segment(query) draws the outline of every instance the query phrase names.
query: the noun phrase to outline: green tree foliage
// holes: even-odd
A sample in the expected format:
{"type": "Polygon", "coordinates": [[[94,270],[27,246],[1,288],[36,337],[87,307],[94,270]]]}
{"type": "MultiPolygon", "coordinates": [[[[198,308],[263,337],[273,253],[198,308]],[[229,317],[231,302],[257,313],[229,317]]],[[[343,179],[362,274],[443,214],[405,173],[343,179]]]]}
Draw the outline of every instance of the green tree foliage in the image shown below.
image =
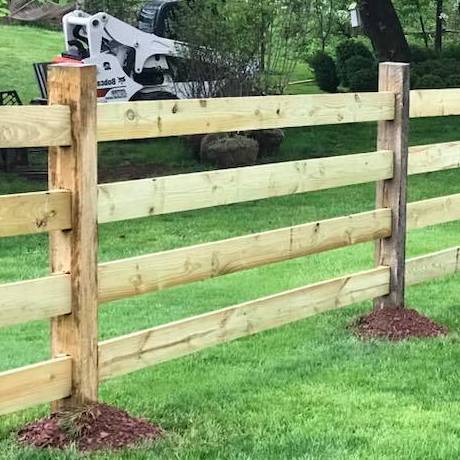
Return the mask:
{"type": "Polygon", "coordinates": [[[138,11],[149,0],[82,0],[84,4],[83,9],[90,14],[94,14],[100,12],[105,12],[121,20],[129,23],[135,25],[136,23],[138,11]]]}
{"type": "Polygon", "coordinates": [[[436,27],[437,23],[441,26],[442,36],[450,40],[456,40],[460,26],[460,3],[456,0],[394,0],[394,4],[398,12],[401,21],[406,33],[411,41],[423,43],[425,47],[434,47],[436,39],[436,27]],[[442,13],[440,18],[438,14],[439,8],[442,13]]]}
{"type": "Polygon", "coordinates": [[[207,91],[210,96],[220,94],[225,95],[282,93],[286,87],[294,68],[305,48],[308,37],[309,0],[234,0],[230,2],[223,0],[195,0],[191,2],[184,2],[177,15],[175,27],[179,36],[187,45],[184,50],[190,60],[189,71],[201,86],[200,93],[205,87],[206,80],[212,82],[207,91]]]}
{"type": "Polygon", "coordinates": [[[334,38],[340,37],[351,38],[352,34],[349,11],[348,10],[349,0],[312,0],[311,12],[309,20],[309,25],[311,32],[311,38],[308,47],[311,52],[316,52],[316,50],[325,51],[334,40],[334,38]]]}
{"type": "Polygon", "coordinates": [[[4,17],[9,15],[8,3],[7,0],[0,0],[0,17],[4,17]]]}

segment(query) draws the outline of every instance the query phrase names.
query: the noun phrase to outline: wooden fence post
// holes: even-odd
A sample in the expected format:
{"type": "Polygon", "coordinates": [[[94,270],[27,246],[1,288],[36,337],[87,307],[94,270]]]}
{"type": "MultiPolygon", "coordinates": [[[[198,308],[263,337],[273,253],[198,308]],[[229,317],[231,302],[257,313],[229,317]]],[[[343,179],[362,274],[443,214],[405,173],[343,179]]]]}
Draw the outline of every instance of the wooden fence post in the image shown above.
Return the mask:
{"type": "Polygon", "coordinates": [[[49,155],[49,189],[69,189],[72,194],[71,204],[72,230],[52,232],[50,236],[50,264],[53,273],[69,273],[71,277],[72,310],[71,314],[52,319],[51,331],[52,353],[53,357],[68,355],[72,357],[72,393],[69,398],[53,403],[53,410],[72,409],[98,400],[98,340],[97,257],[97,143],[96,120],[97,103],[96,94],[96,66],[77,65],[79,66],[58,65],[50,67],[49,78],[49,104],[69,105],[71,112],[71,124],[72,146],[51,148],[49,155]]]}
{"type": "Polygon", "coordinates": [[[394,154],[394,178],[377,183],[377,208],[391,208],[393,217],[392,234],[390,238],[378,240],[376,244],[376,265],[390,266],[390,295],[375,299],[374,308],[381,308],[388,307],[401,308],[405,306],[405,268],[406,246],[407,193],[408,153],[408,138],[410,115],[409,109],[410,99],[410,64],[398,63],[381,63],[379,71],[379,91],[390,91],[396,93],[395,117],[393,121],[380,122],[378,132],[378,150],[392,150],[394,154]]]}

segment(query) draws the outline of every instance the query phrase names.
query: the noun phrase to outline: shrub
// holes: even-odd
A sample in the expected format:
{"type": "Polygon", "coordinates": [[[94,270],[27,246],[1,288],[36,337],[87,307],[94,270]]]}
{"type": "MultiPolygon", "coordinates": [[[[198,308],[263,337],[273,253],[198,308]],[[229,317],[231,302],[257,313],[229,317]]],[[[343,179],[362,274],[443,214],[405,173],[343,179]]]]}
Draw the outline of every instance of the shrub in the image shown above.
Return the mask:
{"type": "MultiPolygon", "coordinates": [[[[460,61],[460,46],[452,45],[448,45],[443,48],[442,55],[443,58],[454,59],[457,61],[460,61]]],[[[435,57],[434,55],[433,58],[435,57]]]]}
{"type": "Polygon", "coordinates": [[[411,69],[410,76],[410,85],[411,89],[416,89],[418,84],[419,76],[412,70],[411,69]]]}
{"type": "Polygon", "coordinates": [[[444,83],[442,78],[436,75],[428,74],[422,76],[418,78],[416,88],[421,89],[441,88],[445,87],[444,83]]]}
{"type": "Polygon", "coordinates": [[[459,79],[455,78],[460,74],[460,62],[450,58],[443,58],[441,59],[435,59],[429,60],[413,65],[412,72],[413,77],[412,80],[413,88],[421,88],[423,84],[423,88],[436,88],[457,86],[453,83],[459,79]],[[432,80],[432,86],[428,86],[432,80]],[[444,83],[440,86],[439,81],[444,83]],[[432,77],[437,77],[434,81],[432,77]]]}
{"type": "Polygon", "coordinates": [[[337,74],[336,66],[334,61],[328,54],[323,52],[319,52],[312,57],[309,62],[313,70],[315,77],[317,83],[320,89],[327,92],[333,93],[337,92],[339,81],[337,74]]]}
{"type": "Polygon", "coordinates": [[[453,59],[435,59],[433,60],[429,60],[416,65],[414,65],[413,71],[420,76],[429,75],[436,75],[442,78],[447,78],[458,73],[459,63],[453,59]]]}
{"type": "Polygon", "coordinates": [[[372,69],[376,67],[376,63],[374,59],[370,59],[362,56],[355,56],[348,59],[345,63],[345,67],[348,78],[350,81],[351,76],[357,72],[363,70],[368,69],[372,69]]]}
{"type": "Polygon", "coordinates": [[[378,90],[378,74],[377,67],[373,67],[359,70],[349,75],[349,86],[350,90],[355,92],[376,91],[378,90]]]}
{"type": "Polygon", "coordinates": [[[358,56],[360,56],[369,60],[374,61],[374,57],[371,51],[362,43],[354,39],[349,39],[342,42],[336,47],[336,63],[338,75],[341,81],[343,86],[349,86],[349,76],[346,69],[346,62],[351,58],[358,56]]]}
{"type": "Polygon", "coordinates": [[[445,85],[446,87],[455,88],[460,88],[460,75],[454,75],[450,77],[445,81],[445,85]]]}
{"type": "Polygon", "coordinates": [[[425,61],[436,58],[436,53],[430,48],[423,47],[415,45],[411,45],[413,46],[410,46],[411,56],[411,62],[416,63],[424,62],[425,61]]]}

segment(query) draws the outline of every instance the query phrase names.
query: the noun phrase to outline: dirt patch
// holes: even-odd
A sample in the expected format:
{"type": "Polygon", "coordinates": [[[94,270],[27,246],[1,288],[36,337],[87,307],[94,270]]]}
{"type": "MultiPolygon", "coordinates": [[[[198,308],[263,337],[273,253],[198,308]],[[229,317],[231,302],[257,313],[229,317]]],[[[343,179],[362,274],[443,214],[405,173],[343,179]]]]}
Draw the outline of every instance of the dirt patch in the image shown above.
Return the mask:
{"type": "MultiPolygon", "coordinates": [[[[99,167],[98,174],[98,183],[104,183],[151,178],[175,174],[182,171],[178,168],[173,168],[165,165],[157,164],[148,164],[144,165],[127,165],[108,167],[99,167]]],[[[16,167],[13,171],[20,176],[32,181],[46,181],[48,177],[48,172],[46,167],[16,167]]]]}
{"type": "Polygon", "coordinates": [[[169,175],[174,173],[173,168],[159,164],[145,164],[143,165],[129,165],[117,166],[110,168],[104,168],[100,167],[98,173],[98,183],[107,183],[111,182],[133,180],[158,177],[169,175]]]}
{"type": "Polygon", "coordinates": [[[78,450],[84,452],[103,450],[115,450],[134,445],[142,441],[148,440],[153,441],[165,435],[161,428],[152,424],[146,420],[132,417],[127,412],[102,404],[89,406],[77,412],[56,413],[42,420],[29,424],[18,432],[18,439],[20,443],[37,448],[48,448],[65,449],[74,444],[78,450]]]}
{"type": "Polygon", "coordinates": [[[394,341],[400,341],[412,338],[425,338],[436,337],[449,334],[447,327],[440,325],[423,315],[412,309],[390,308],[386,308],[373,311],[369,314],[359,318],[351,327],[360,338],[367,339],[379,338],[394,341]]]}

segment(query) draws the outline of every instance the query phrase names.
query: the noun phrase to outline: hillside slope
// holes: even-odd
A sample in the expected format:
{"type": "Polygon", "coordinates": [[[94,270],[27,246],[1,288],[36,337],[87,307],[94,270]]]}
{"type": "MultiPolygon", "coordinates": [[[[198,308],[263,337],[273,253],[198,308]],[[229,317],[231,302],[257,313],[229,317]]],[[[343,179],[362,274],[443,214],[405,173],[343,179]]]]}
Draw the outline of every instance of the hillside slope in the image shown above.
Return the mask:
{"type": "Polygon", "coordinates": [[[38,88],[36,83],[32,65],[35,62],[47,62],[62,51],[64,46],[63,34],[59,32],[50,31],[39,28],[20,26],[0,25],[0,91],[12,89],[16,89],[24,103],[28,103],[32,99],[39,96],[38,88]]]}

